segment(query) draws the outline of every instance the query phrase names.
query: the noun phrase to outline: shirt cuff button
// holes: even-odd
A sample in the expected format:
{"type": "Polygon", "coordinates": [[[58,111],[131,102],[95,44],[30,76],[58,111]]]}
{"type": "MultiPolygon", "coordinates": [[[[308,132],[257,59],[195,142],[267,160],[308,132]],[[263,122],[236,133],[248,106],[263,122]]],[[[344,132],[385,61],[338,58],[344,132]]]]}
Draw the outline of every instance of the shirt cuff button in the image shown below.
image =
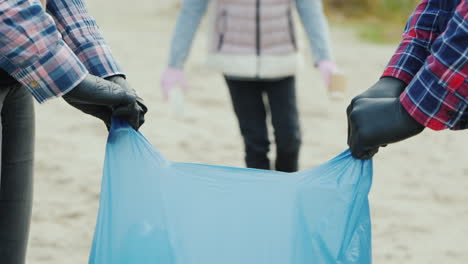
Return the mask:
{"type": "Polygon", "coordinates": [[[33,88],[37,88],[39,85],[40,84],[36,81],[31,81],[29,84],[29,86],[33,88]]]}

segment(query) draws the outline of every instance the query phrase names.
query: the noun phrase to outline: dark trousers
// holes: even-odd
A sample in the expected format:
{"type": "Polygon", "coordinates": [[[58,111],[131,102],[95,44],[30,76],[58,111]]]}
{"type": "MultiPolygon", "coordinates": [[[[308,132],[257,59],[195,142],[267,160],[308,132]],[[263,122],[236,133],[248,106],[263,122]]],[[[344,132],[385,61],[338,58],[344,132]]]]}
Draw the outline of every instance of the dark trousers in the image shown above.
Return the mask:
{"type": "Polygon", "coordinates": [[[298,171],[298,161],[301,142],[301,137],[298,113],[297,108],[295,86],[295,77],[289,77],[277,80],[237,80],[226,76],[226,81],[229,89],[235,113],[238,119],[241,132],[245,145],[245,159],[247,167],[251,168],[266,169],[270,169],[270,162],[267,155],[269,151],[270,142],[268,136],[267,119],[267,115],[270,114],[273,127],[276,146],[276,158],[275,169],[279,171],[290,172],[298,171]]]}
{"type": "Polygon", "coordinates": [[[34,140],[35,125],[34,122],[34,107],[32,97],[29,92],[18,84],[0,85],[1,134],[0,139],[1,147],[0,202],[0,264],[24,264],[28,239],[32,205],[34,140]]]}

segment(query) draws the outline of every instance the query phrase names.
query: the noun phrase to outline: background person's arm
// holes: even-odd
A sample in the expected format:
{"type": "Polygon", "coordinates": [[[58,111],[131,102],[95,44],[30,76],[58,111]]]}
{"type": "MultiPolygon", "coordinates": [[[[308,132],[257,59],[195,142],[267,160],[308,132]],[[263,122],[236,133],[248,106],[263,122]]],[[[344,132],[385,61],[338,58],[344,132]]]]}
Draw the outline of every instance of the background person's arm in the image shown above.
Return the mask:
{"type": "Polygon", "coordinates": [[[430,54],[430,47],[443,31],[447,23],[445,17],[450,17],[455,7],[454,1],[438,0],[422,0],[408,20],[403,34],[403,38],[400,44],[381,77],[392,77],[400,79],[406,83],[410,83],[416,74],[423,66],[426,59],[430,54]]]}
{"type": "Polygon", "coordinates": [[[114,57],[108,45],[105,41],[94,18],[90,16],[83,0],[47,0],[47,12],[53,17],[64,40],[78,57],[88,70],[92,74],[103,78],[116,75],[124,75],[119,65],[114,57]]]}
{"type": "Polygon", "coordinates": [[[206,12],[209,0],[184,0],[183,4],[178,16],[176,25],[171,44],[169,59],[169,67],[172,68],[182,69],[190,52],[193,40],[200,24],[201,20],[206,12]]]}
{"type": "Polygon", "coordinates": [[[402,94],[400,99],[403,106],[413,118],[421,124],[434,130],[440,130],[448,128],[453,129],[463,129],[468,128],[468,116],[466,115],[468,103],[468,0],[462,0],[444,32],[435,40],[431,47],[431,54],[426,60],[424,65],[402,94]]]}
{"type": "Polygon", "coordinates": [[[165,100],[168,100],[170,91],[174,88],[178,86],[187,91],[188,86],[183,69],[191,48],[195,35],[208,6],[209,0],[184,0],[183,4],[178,16],[176,26],[173,35],[170,48],[168,65],[166,70],[162,73],[161,80],[161,88],[162,94],[165,100]]]}
{"type": "Polygon", "coordinates": [[[87,76],[87,70],[70,48],[63,41],[52,18],[44,12],[39,1],[19,0],[0,1],[0,67],[6,71],[29,90],[38,102],[43,102],[49,99],[62,95],[75,87],[87,76]]]}
{"type": "Polygon", "coordinates": [[[329,37],[329,28],[327,20],[324,13],[323,8],[322,0],[296,0],[296,6],[301,20],[308,38],[310,47],[314,56],[314,61],[316,65],[321,61],[327,60],[331,60],[332,55],[330,42],[329,37]]]}

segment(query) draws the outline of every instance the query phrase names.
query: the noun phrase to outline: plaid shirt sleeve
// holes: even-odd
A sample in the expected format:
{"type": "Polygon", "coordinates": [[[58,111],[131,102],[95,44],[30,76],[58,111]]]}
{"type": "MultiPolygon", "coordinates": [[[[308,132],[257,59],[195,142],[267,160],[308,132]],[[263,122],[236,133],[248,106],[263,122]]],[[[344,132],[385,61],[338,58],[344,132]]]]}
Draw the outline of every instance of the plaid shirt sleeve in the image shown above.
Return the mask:
{"type": "Polygon", "coordinates": [[[403,35],[403,39],[389,63],[382,77],[392,77],[400,79],[408,84],[422,67],[426,59],[430,53],[430,48],[433,42],[441,33],[440,26],[444,21],[444,17],[448,15],[448,11],[443,10],[444,2],[450,2],[455,0],[422,0],[413,13],[407,23],[403,35]]]}
{"type": "Polygon", "coordinates": [[[6,71],[27,88],[37,100],[41,103],[51,98],[62,95],[72,89],[86,77],[87,70],[70,48],[63,41],[52,18],[43,11],[39,1],[23,0],[0,1],[0,67],[6,71]]]}
{"type": "Polygon", "coordinates": [[[76,0],[72,1],[66,0],[48,0],[47,7],[47,12],[55,19],[58,29],[62,35],[64,40],[86,67],[91,74],[101,77],[106,77],[119,74],[123,75],[123,72],[113,56],[109,47],[106,43],[99,30],[95,20],[90,16],[84,4],[83,0],[76,0]]]}
{"type": "Polygon", "coordinates": [[[464,129],[468,128],[468,111],[467,111],[468,99],[468,0],[461,0],[453,16],[450,20],[445,30],[434,42],[431,48],[431,54],[426,60],[424,65],[402,94],[400,98],[402,104],[412,117],[425,126],[435,130],[450,129],[464,129]]]}

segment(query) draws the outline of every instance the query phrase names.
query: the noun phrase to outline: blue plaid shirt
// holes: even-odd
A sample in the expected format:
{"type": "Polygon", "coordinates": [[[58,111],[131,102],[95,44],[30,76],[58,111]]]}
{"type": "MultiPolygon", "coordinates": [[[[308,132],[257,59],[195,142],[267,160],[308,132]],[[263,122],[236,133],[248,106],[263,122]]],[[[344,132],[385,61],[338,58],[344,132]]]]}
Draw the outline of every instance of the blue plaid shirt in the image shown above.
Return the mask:
{"type": "Polygon", "coordinates": [[[425,126],[435,130],[450,129],[468,129],[468,0],[422,0],[409,20],[403,35],[403,40],[392,58],[383,75],[397,78],[406,82],[408,86],[402,94],[400,98],[403,106],[413,118],[425,126]]]}
{"type": "Polygon", "coordinates": [[[40,2],[36,0],[9,0],[0,2],[0,67],[8,73],[27,88],[39,102],[43,102],[51,98],[63,95],[74,87],[84,79],[87,73],[102,77],[106,77],[123,73],[117,63],[99,31],[95,21],[88,13],[82,0],[48,0],[46,12],[42,9],[40,2]]]}

